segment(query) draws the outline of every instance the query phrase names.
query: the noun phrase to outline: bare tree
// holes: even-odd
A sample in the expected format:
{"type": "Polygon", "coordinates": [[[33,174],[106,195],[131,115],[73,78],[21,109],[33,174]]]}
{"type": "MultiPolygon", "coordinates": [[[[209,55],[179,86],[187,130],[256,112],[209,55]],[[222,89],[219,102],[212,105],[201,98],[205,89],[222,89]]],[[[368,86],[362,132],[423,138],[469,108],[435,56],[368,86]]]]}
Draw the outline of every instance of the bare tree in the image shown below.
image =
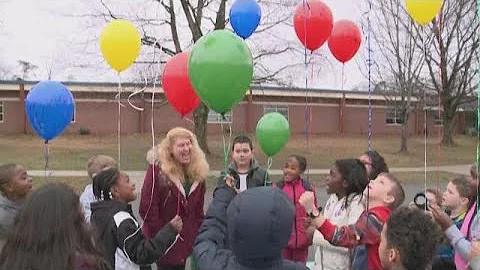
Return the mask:
{"type": "Polygon", "coordinates": [[[20,60],[19,60],[18,63],[21,69],[22,74],[21,77],[24,80],[28,78],[31,72],[38,68],[39,67],[28,61],[20,60]]]}
{"type": "MultiPolygon", "coordinates": [[[[188,49],[204,35],[214,30],[224,29],[228,23],[227,15],[227,0],[151,0],[146,2],[152,9],[163,9],[162,15],[150,16],[143,14],[126,14],[113,9],[114,4],[108,4],[103,0],[99,0],[101,8],[85,16],[91,19],[99,19],[105,21],[126,17],[138,24],[141,32],[143,45],[152,46],[171,56],[188,49]],[[158,29],[168,30],[168,36],[158,34],[158,29]],[[189,33],[182,31],[189,28],[189,33]]],[[[297,49],[295,37],[290,40],[284,38],[284,29],[274,29],[278,26],[288,27],[292,16],[291,8],[298,3],[293,0],[286,1],[261,1],[263,14],[262,22],[256,32],[256,37],[262,37],[268,40],[265,44],[251,40],[247,40],[253,52],[255,73],[253,83],[274,83],[278,84],[285,83],[281,79],[283,75],[293,71],[291,69],[303,67],[303,57],[296,57],[294,61],[282,61],[282,65],[274,64],[266,60],[285,54],[296,55],[304,52],[297,49]],[[279,40],[282,42],[272,42],[272,40],[279,40]]],[[[209,110],[203,102],[194,112],[195,131],[201,147],[206,153],[210,153],[207,142],[207,119],[209,110]]]]}
{"type": "Polygon", "coordinates": [[[7,79],[11,78],[12,75],[10,71],[9,72],[9,68],[4,65],[0,65],[0,79],[7,79]]]}
{"type": "Polygon", "coordinates": [[[388,111],[386,113],[393,113],[395,117],[393,117],[394,124],[401,124],[402,126],[400,145],[400,152],[408,153],[408,125],[410,115],[418,103],[419,91],[419,79],[425,60],[423,49],[418,47],[415,42],[416,36],[412,35],[414,27],[414,23],[409,18],[400,0],[373,0],[372,19],[376,24],[372,24],[372,36],[376,52],[375,56],[376,64],[373,78],[375,86],[375,90],[382,93],[386,98],[390,108],[394,108],[394,112],[388,111]]]}
{"type": "Polygon", "coordinates": [[[475,96],[473,91],[477,88],[478,81],[476,81],[476,71],[479,65],[479,60],[476,54],[479,49],[480,43],[480,19],[476,14],[476,5],[475,1],[467,0],[445,0],[440,16],[425,28],[417,26],[412,35],[419,37],[416,41],[417,46],[421,48],[425,47],[425,58],[432,87],[436,91],[440,98],[441,106],[443,110],[443,133],[442,144],[446,146],[451,146],[455,145],[453,136],[456,123],[457,113],[459,106],[472,100],[475,96]],[[425,31],[432,34],[432,38],[421,36],[425,31]]]}

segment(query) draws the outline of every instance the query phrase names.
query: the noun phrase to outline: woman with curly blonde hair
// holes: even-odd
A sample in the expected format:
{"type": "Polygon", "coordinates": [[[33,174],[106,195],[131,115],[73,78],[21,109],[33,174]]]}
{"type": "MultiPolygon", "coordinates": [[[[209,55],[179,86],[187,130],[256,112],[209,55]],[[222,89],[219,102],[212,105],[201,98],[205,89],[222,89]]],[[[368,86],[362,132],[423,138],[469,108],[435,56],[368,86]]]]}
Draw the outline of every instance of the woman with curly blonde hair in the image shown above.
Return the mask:
{"type": "Polygon", "coordinates": [[[185,269],[185,263],[193,248],[193,243],[204,216],[203,210],[206,187],[204,181],[209,173],[209,166],[194,134],[186,129],[177,127],[170,130],[160,144],[150,150],[147,154],[147,160],[150,164],[146,173],[142,189],[139,213],[144,221],[143,229],[144,235],[148,238],[155,236],[157,232],[175,216],[180,215],[184,225],[179,237],[171,249],[157,261],[158,269],[185,269]]]}

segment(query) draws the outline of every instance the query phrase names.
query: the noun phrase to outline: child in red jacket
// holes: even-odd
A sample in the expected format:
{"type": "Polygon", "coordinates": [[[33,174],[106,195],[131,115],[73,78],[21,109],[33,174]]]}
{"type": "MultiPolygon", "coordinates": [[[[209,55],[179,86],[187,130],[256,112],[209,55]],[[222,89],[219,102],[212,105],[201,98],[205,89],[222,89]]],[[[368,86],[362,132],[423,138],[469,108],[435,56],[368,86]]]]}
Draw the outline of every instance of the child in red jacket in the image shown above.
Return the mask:
{"type": "Polygon", "coordinates": [[[364,198],[368,200],[368,209],[363,212],[358,220],[355,224],[338,227],[334,225],[319,212],[316,207],[316,199],[311,192],[307,192],[299,199],[299,203],[304,207],[306,212],[314,219],[314,225],[332,245],[350,248],[352,250],[351,265],[351,269],[361,269],[376,270],[383,269],[381,264],[378,250],[380,241],[380,235],[383,227],[391,212],[403,203],[405,196],[404,190],[398,180],[392,175],[388,173],[380,173],[376,179],[371,181],[364,192],[364,198]]]}
{"type": "Polygon", "coordinates": [[[295,206],[295,218],[292,233],[287,246],[283,251],[283,255],[284,259],[306,263],[308,255],[308,248],[312,243],[312,237],[307,236],[304,226],[304,222],[307,215],[304,209],[299,203],[299,199],[304,192],[308,191],[312,191],[314,195],[314,204],[317,205],[316,194],[314,186],[310,184],[308,180],[302,178],[301,175],[306,171],[307,163],[305,157],[296,155],[293,155],[288,158],[283,170],[283,179],[275,185],[286,193],[295,206]]]}

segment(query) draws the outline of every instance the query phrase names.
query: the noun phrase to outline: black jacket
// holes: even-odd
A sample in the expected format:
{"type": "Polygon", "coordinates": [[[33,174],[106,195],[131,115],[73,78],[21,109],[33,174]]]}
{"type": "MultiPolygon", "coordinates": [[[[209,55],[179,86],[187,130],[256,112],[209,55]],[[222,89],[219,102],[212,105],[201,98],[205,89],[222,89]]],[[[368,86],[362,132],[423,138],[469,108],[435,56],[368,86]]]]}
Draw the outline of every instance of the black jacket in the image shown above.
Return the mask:
{"type": "Polygon", "coordinates": [[[230,187],[224,185],[219,187],[215,190],[213,200],[209,207],[194,245],[193,256],[201,270],[218,270],[222,269],[231,270],[263,269],[294,270],[304,270],[308,269],[305,265],[282,259],[282,249],[287,245],[291,232],[295,214],[294,207],[284,193],[277,188],[267,187],[261,187],[249,189],[237,195],[230,187]],[[226,249],[228,241],[231,250],[226,249]],[[226,236],[228,230],[228,239],[226,236]]]}
{"type": "Polygon", "coordinates": [[[139,269],[139,265],[149,265],[156,261],[160,256],[164,255],[175,242],[177,238],[177,232],[170,223],[163,228],[150,240],[146,240],[138,224],[133,215],[130,205],[116,200],[108,200],[106,201],[95,202],[91,204],[92,213],[91,222],[95,230],[96,241],[103,247],[105,258],[113,269],[139,269]]]}
{"type": "MultiPolygon", "coordinates": [[[[266,170],[259,166],[255,160],[252,160],[251,163],[250,168],[247,174],[247,189],[257,187],[265,186],[269,186],[273,183],[269,180],[269,176],[266,170]]],[[[228,174],[232,176],[235,180],[237,188],[240,188],[240,178],[238,174],[238,170],[236,164],[233,162],[231,162],[226,170],[222,171],[218,179],[217,186],[221,186],[221,185],[225,184],[225,176],[228,174]]]]}

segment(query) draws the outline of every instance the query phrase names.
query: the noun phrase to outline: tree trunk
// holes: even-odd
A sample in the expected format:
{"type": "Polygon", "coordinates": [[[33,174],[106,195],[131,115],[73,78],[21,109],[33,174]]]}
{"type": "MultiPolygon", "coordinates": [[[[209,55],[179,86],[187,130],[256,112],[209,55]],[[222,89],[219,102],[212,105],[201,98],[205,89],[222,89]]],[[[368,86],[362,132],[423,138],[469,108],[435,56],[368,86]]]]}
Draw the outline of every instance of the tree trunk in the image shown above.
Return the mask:
{"type": "Polygon", "coordinates": [[[400,153],[408,153],[408,127],[407,123],[405,123],[402,125],[401,138],[400,153]]]}
{"type": "Polygon", "coordinates": [[[207,121],[209,110],[207,106],[203,103],[201,103],[198,108],[194,111],[194,118],[195,128],[194,133],[196,134],[199,145],[206,155],[210,155],[210,151],[208,147],[207,138],[207,121]]]}
{"type": "Polygon", "coordinates": [[[410,114],[409,110],[407,109],[402,111],[404,111],[404,116],[401,133],[401,138],[400,153],[408,153],[408,122],[410,114]]]}
{"type": "MultiPolygon", "coordinates": [[[[209,110],[207,106],[203,102],[202,101],[200,105],[194,112],[195,134],[196,134],[199,145],[204,152],[208,155],[211,153],[208,147],[207,138],[207,129],[208,125],[207,121],[209,110]]],[[[215,24],[215,30],[221,29],[225,29],[225,18],[226,0],[221,0],[218,11],[217,12],[215,24]]],[[[195,43],[202,35],[199,24],[197,27],[193,27],[193,18],[189,19],[187,15],[187,19],[192,21],[192,26],[190,26],[194,41],[195,43]]],[[[182,5],[185,1],[182,1],[182,5]]]]}
{"type": "Polygon", "coordinates": [[[453,139],[454,134],[455,130],[455,118],[456,114],[452,114],[448,113],[445,110],[443,120],[443,130],[442,145],[445,146],[449,147],[454,146],[456,145],[453,139]]]}

